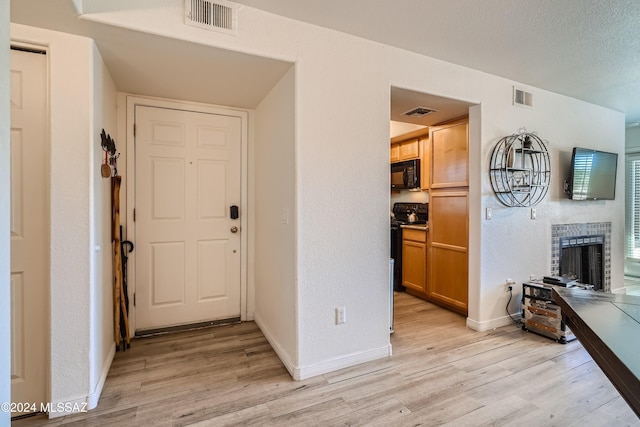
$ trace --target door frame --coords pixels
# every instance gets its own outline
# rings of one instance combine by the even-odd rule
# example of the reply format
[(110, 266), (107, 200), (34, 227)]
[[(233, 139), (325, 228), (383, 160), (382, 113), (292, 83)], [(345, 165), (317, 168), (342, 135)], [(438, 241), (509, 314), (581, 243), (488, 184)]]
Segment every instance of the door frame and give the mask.
[[(126, 212), (124, 239), (130, 239), (136, 246), (135, 237), (135, 223), (133, 219), (133, 213), (135, 206), (135, 149), (134, 136), (135, 106), (144, 106), (180, 110), (237, 117), (241, 119), (241, 185), (240, 226), (241, 232), (240, 239), (240, 315), (241, 321), (245, 321), (249, 318), (247, 310), (248, 304), (248, 233), (249, 215), (248, 202), (248, 111), (221, 106), (185, 101), (150, 97), (135, 95), (126, 95), (126, 158), (126, 173), (122, 180), (127, 204), (121, 204)], [(137, 267), (136, 260), (136, 249), (128, 255), (127, 268), (127, 280), (129, 300), (129, 327), (131, 336), (134, 336), (136, 329), (136, 321), (134, 301), (134, 295), (136, 290), (135, 273)]]
[[(52, 351), (51, 340), (52, 331), (51, 322), (52, 311), (51, 306), (51, 261), (52, 257), (51, 244), (52, 217), (51, 212), (51, 129), (50, 125), (51, 117), (51, 84), (50, 80), (51, 70), (51, 59), (50, 50), (48, 46), (27, 41), (18, 38), (10, 37), (9, 50), (15, 48), (21, 50), (32, 51), (36, 54), (41, 51), (45, 56), (45, 94), (45, 121), (43, 125), (45, 129), (45, 155), (46, 168), (45, 172), (46, 184), (45, 193), (47, 234), (46, 238), (48, 246), (46, 265), (44, 266), (46, 279), (43, 288), (43, 296), (45, 309), (43, 331), (45, 338), (45, 368), (44, 377), (46, 401), (51, 401), (52, 387), (52, 368), (51, 355)], [(11, 370), (11, 352), (9, 347), (9, 367)], [(12, 241), (9, 237), (9, 254)], [(8, 325), (11, 340), (11, 325)], [(8, 165), (11, 169), (11, 155)], [(11, 390), (11, 378), (8, 386)], [(11, 308), (11, 297), (8, 306)], [(11, 268), (9, 263), (9, 273)]]

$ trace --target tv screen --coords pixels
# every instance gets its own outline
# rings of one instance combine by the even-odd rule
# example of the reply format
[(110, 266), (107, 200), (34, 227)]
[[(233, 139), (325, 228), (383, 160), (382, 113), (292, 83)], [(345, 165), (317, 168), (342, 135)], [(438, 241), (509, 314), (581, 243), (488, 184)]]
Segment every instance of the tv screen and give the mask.
[(571, 168), (571, 175), (569, 181), (569, 197), (574, 200), (613, 200), (615, 197), (616, 173), (617, 169), (617, 153), (612, 153), (577, 147), (573, 149)]

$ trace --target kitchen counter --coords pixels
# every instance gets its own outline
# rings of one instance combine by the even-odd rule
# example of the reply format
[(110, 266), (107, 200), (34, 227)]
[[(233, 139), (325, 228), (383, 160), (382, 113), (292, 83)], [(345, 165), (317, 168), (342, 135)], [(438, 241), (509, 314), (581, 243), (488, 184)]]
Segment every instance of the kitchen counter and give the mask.
[(401, 228), (405, 228), (423, 231), (428, 231), (428, 223), (426, 224), (407, 224), (401, 225)]

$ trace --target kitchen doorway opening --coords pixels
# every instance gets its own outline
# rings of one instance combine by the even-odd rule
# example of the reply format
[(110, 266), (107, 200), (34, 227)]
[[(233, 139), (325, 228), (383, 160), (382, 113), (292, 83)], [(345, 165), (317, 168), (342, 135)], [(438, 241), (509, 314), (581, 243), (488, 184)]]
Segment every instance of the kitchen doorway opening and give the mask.
[[(479, 110), (474, 108), (478, 104), (391, 86), (390, 95), (390, 162), (392, 171), (403, 171), (403, 177), (414, 177), (408, 185), (394, 186), (393, 173), (390, 191), (390, 258), (394, 259), (392, 291), (392, 316), (407, 312), (407, 304), (419, 313), (435, 305), (466, 317), (469, 311), (470, 230), (470, 184), (469, 175), (470, 163), (470, 117), (474, 127)], [(432, 320), (438, 322), (449, 321), (447, 317), (438, 316)], [(392, 319), (394, 334), (400, 332)], [(411, 166), (402, 168), (403, 163)]]

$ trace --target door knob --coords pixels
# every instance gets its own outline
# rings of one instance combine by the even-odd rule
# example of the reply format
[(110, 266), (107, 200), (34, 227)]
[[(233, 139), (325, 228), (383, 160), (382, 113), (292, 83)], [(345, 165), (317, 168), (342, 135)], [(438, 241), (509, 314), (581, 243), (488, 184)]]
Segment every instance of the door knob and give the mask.
[(231, 227), (230, 231), (233, 233), (237, 233), (238, 231), (238, 227), (236, 226), (232, 226), (234, 227)]

